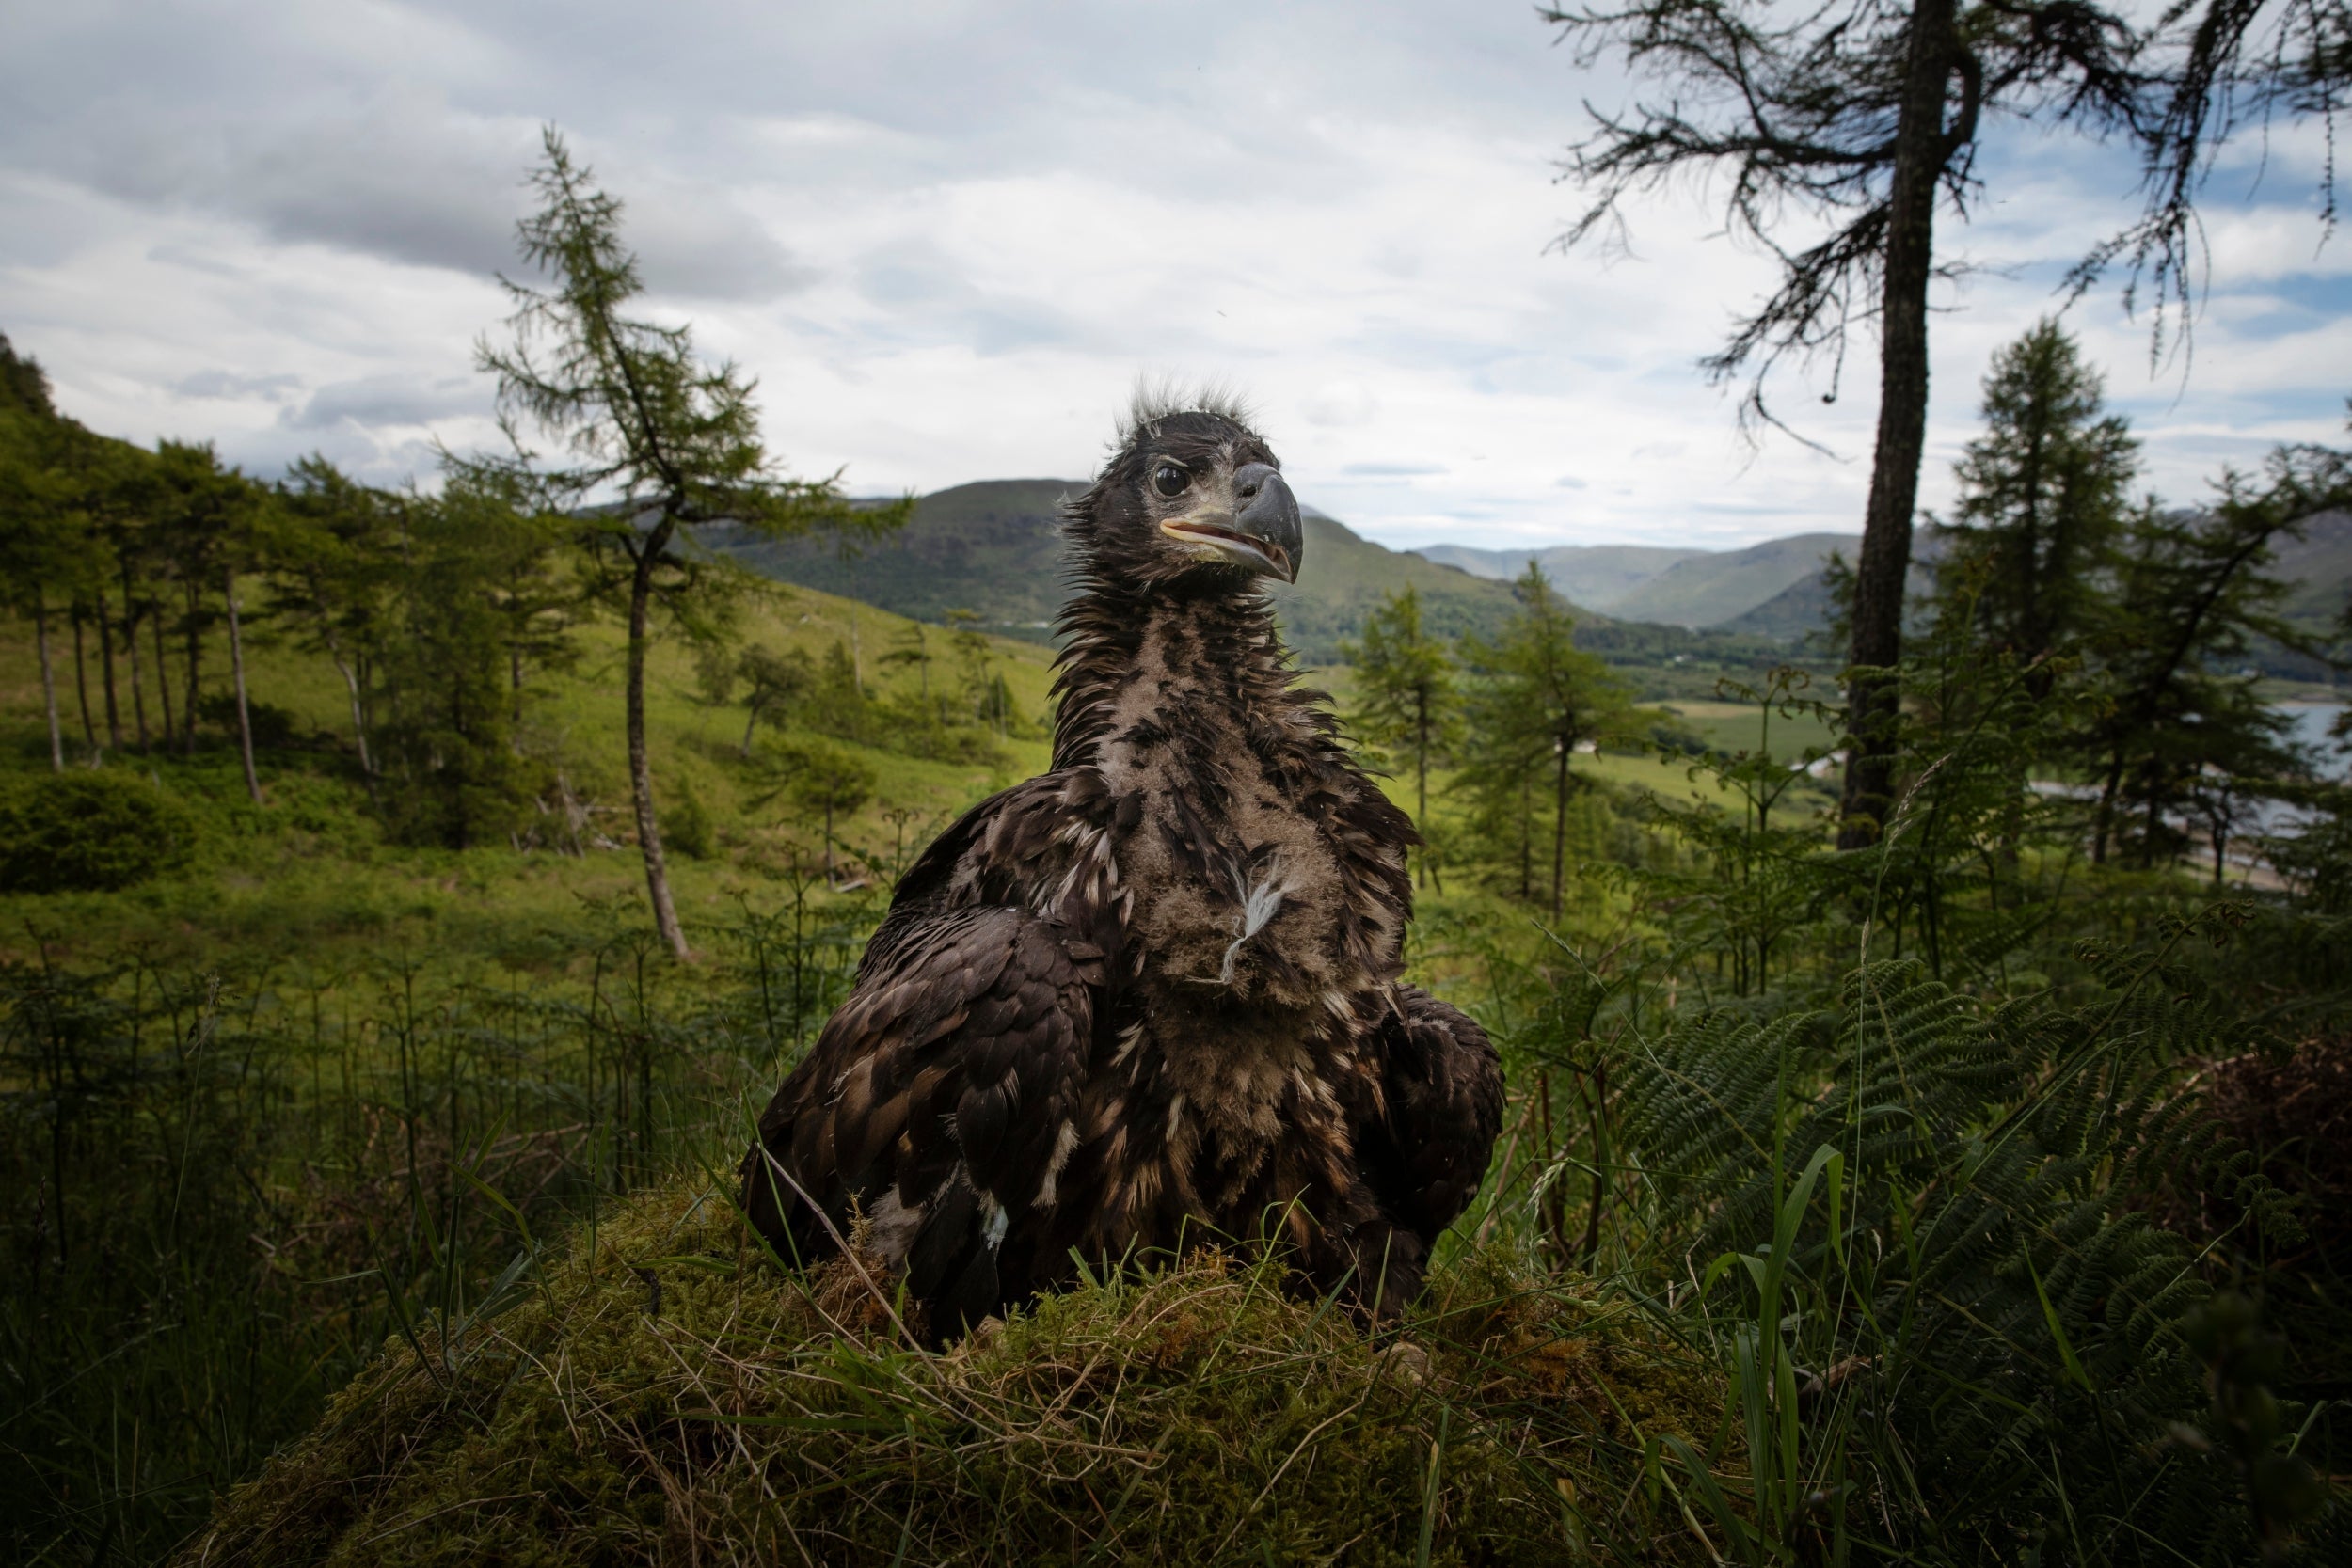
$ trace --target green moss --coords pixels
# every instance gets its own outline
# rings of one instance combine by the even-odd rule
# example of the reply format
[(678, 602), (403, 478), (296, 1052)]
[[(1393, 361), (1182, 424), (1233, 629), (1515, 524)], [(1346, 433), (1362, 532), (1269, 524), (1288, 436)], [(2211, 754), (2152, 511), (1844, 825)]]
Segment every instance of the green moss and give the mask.
[(732, 1207), (710, 1188), (685, 1183), (638, 1196), (577, 1239), (516, 1305), (451, 1342), (396, 1340), (338, 1397), (317, 1429), (224, 1501), (183, 1561), (367, 1564), (720, 1561), (1416, 1562), (1426, 1519), (1432, 1563), (1704, 1560), (1655, 1456), (1661, 1433), (1706, 1446), (1724, 1408), (1717, 1381), (1623, 1304), (1602, 1305), (1527, 1282), (1506, 1257), (1481, 1254), (1438, 1275), (1423, 1313), (1398, 1330), (1372, 1336), (1323, 1304), (1284, 1293), (1279, 1270), (1204, 1255), (1178, 1269), (1083, 1286), (940, 1355), (914, 1349), (856, 1269), (838, 1260), (806, 1279), (775, 1268), (749, 1241)]

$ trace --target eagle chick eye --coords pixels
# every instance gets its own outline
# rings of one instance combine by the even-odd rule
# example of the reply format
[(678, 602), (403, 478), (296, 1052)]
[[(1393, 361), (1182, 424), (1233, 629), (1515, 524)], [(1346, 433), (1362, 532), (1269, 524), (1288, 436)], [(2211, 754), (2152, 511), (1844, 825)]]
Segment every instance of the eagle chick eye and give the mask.
[(1152, 475), (1152, 485), (1160, 496), (1172, 498), (1182, 493), (1189, 483), (1189, 476), (1184, 468), (1172, 464), (1163, 464), (1156, 467)]

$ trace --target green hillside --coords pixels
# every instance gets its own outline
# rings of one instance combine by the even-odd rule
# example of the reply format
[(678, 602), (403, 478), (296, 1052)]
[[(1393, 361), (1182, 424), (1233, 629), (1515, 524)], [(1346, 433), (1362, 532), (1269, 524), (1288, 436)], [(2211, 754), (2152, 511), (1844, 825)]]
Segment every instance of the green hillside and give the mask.
[(1033, 641), (1041, 641), (1065, 595), (1057, 515), (1062, 498), (1085, 489), (1085, 482), (1034, 479), (981, 482), (956, 486), (919, 499), (911, 522), (899, 532), (856, 554), (844, 553), (830, 541), (804, 539), (777, 541), (713, 531), (707, 542), (771, 577), (834, 594), (853, 597), (912, 618), (939, 623), (953, 610), (974, 610), (990, 627)]
[(1833, 610), (1829, 583), (1824, 573), (1817, 571), (1796, 580), (1767, 600), (1721, 624), (1717, 629), (1729, 633), (1754, 636), (1791, 644), (1828, 628)]
[(1288, 637), (1305, 663), (1327, 662), (1337, 657), (1341, 641), (1355, 635), (1368, 613), (1385, 597), (1408, 586), (1420, 591), (1425, 627), (1442, 637), (1495, 634), (1517, 609), (1509, 585), (1430, 562), (1412, 553), (1393, 551), (1362, 538), (1328, 515), (1309, 510), (1304, 516), (1306, 546), (1299, 584), (1275, 590)]
[(2283, 607), (2287, 619), (2313, 631), (2328, 626), (2352, 604), (2352, 512), (2321, 512), (2306, 521), (2302, 537), (2281, 542), (2274, 574), (2296, 585)]
[[(2328, 511), (2307, 520), (2302, 536), (2280, 541), (2271, 574), (2293, 585), (2281, 609), (2286, 619), (2308, 633), (2326, 633), (2352, 603), (2352, 514)], [(1727, 620), (1711, 624), (1721, 633), (1794, 643), (1827, 627), (1832, 609), (1826, 578), (1818, 571), (1800, 578), (1771, 597)], [(2325, 681), (2330, 677), (2318, 661), (2262, 640), (2255, 654), (2267, 673), (2293, 679)], [(1932, 592), (1931, 564), (1939, 545), (1932, 531), (1922, 531), (1916, 538), (1909, 588), (1915, 595)]]
[(1853, 535), (1822, 532), (1775, 539), (1741, 550), (1709, 553), (1680, 562), (1631, 591), (1613, 607), (1612, 613), (1622, 618), (1699, 627), (1720, 626), (1769, 601), (1792, 585), (1818, 573), (1831, 550), (1844, 550), (1851, 558), (1859, 541)]
[[(461, 852), (395, 846), (369, 813), (350, 751), (347, 698), (327, 660), (292, 648), (264, 609), (248, 641), (250, 696), (282, 734), (261, 756), (268, 811), (245, 808), (231, 737), (208, 722), (194, 758), (131, 748), (118, 759), (193, 803), (207, 825), (198, 862), (182, 883), (113, 900), (94, 894), (51, 900), (0, 895), (0, 962), (24, 957), (28, 917), (56, 924), (65, 943), (137, 940), (174, 958), (210, 957), (289, 929), (304, 932), (306, 959), (327, 966), (375, 949), (393, 929), (475, 947), (519, 952), (552, 931), (576, 932), (590, 910), (642, 901), (644, 877), (631, 840), (622, 733), (621, 626), (602, 618), (581, 626), (574, 667), (532, 675), (517, 742), (560, 779), (582, 816), (581, 854), (495, 844)], [(780, 799), (767, 764), (739, 756), (748, 712), (741, 700), (708, 702), (690, 649), (675, 638), (656, 642), (648, 664), (647, 727), (659, 803), (666, 816), (691, 798), (714, 819), (717, 839), (707, 859), (674, 851), (671, 869), (681, 916), (697, 943), (716, 926), (740, 918), (735, 895), (811, 863), (818, 849), (818, 824)], [(1019, 727), (980, 760), (932, 759), (837, 740), (876, 775), (870, 799), (834, 825), (837, 844), (887, 865), (982, 796), (1043, 768), (1051, 650), (1020, 640), (989, 639), (992, 672), (1005, 677)], [(739, 633), (744, 641), (821, 659), (836, 642), (852, 646), (876, 700), (915, 688), (922, 673), (879, 659), (910, 626), (902, 618), (819, 593), (784, 589), (750, 607)], [(38, 669), (28, 624), (0, 620), (0, 776), (36, 774), (47, 767)], [(70, 752), (81, 756), (85, 743), (68, 646), (60, 683)], [(94, 638), (87, 656), (89, 695), (102, 741), (105, 726)], [(225, 657), (206, 667), (205, 690), (217, 699), (227, 689)], [(951, 679), (950, 654), (934, 636), (933, 682)], [(131, 726), (127, 667), (119, 668), (125, 729)]]
[[(1002, 634), (1045, 642), (1066, 592), (1057, 506), (1086, 485), (1081, 480), (1009, 480), (971, 483), (922, 497), (903, 531), (853, 558), (826, 543), (714, 535), (711, 544), (769, 576), (795, 584), (864, 600), (902, 615), (937, 623), (954, 610), (969, 610)], [(1306, 508), (1304, 558), (1300, 583), (1274, 590), (1290, 639), (1305, 663), (1329, 662), (1380, 598), (1409, 584), (1421, 590), (1427, 623), (1440, 634), (1493, 633), (1509, 615), (1514, 604), (1507, 585), (1373, 544), (1325, 515)]]
[[(1067, 593), (1058, 513), (1060, 500), (1085, 487), (1078, 480), (1012, 480), (972, 483), (921, 497), (907, 528), (852, 558), (827, 542), (713, 533), (707, 543), (767, 576), (936, 625), (955, 610), (971, 610), (1000, 636), (1050, 646), (1053, 622)], [(1300, 583), (1273, 587), (1287, 638), (1304, 666), (1331, 666), (1380, 600), (1410, 585), (1422, 594), (1424, 625), (1440, 637), (1494, 636), (1517, 609), (1509, 583), (1367, 541), (1334, 518), (1304, 508), (1305, 551)], [(1741, 678), (1788, 657), (1783, 637), (1742, 629), (1739, 634), (1619, 619), (1579, 608), (1577, 641), (1628, 673), (1643, 699), (1704, 696), (1724, 673)]]

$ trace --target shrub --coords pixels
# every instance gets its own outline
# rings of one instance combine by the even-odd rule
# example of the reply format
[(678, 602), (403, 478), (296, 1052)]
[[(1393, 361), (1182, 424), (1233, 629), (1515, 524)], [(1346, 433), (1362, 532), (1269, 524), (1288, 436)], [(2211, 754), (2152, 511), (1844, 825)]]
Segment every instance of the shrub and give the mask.
[(28, 893), (112, 890), (126, 887), (185, 864), (197, 837), (197, 820), (176, 798), (147, 780), (126, 772), (77, 770), (40, 777), (0, 791), (0, 891)]
[(678, 788), (676, 804), (661, 817), (660, 832), (665, 847), (678, 854), (693, 860), (708, 860), (717, 853), (716, 830), (712, 816), (690, 783), (681, 780)]
[[(281, 705), (249, 699), (246, 707), (256, 749), (281, 750), (293, 744), (300, 722), (294, 711)], [(199, 719), (233, 737), (238, 733), (237, 701), (232, 693), (215, 692), (201, 695), (197, 705)]]

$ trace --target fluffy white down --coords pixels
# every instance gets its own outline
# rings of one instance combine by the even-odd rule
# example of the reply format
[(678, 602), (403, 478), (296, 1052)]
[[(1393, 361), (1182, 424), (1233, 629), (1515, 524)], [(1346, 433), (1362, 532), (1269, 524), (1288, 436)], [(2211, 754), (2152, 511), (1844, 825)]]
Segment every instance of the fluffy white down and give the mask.
[(1279, 911), (1288, 890), (1281, 880), (1279, 867), (1275, 867), (1255, 886), (1248, 885), (1238, 867), (1232, 873), (1236, 893), (1244, 904), (1240, 918), (1241, 932), (1225, 951), (1220, 968), (1220, 982), (1229, 986), (1232, 983), (1235, 961), (1240, 948), (1266, 926)]

